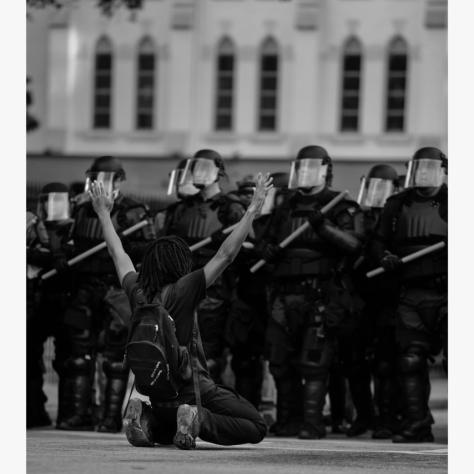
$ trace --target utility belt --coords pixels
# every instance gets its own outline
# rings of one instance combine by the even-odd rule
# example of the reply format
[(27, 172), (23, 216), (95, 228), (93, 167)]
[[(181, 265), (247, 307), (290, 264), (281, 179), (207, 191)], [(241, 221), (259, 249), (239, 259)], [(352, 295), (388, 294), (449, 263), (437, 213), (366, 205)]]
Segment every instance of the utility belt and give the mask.
[(407, 288), (415, 288), (430, 289), (434, 289), (442, 293), (447, 292), (448, 288), (448, 280), (447, 275), (440, 275), (435, 277), (431, 276), (412, 278), (405, 280), (402, 285)]
[(314, 291), (318, 289), (327, 287), (332, 279), (332, 275), (325, 275), (324, 277), (318, 276), (309, 277), (302, 279), (282, 279), (274, 281), (273, 286), (279, 293), (294, 294), (305, 294)]
[(304, 276), (311, 277), (315, 276), (325, 278), (329, 277), (332, 273), (336, 264), (334, 258), (329, 258), (317, 252), (307, 249), (289, 249), (284, 254), (282, 258), (278, 263), (275, 269), (274, 275), (276, 278), (295, 277), (299, 277)]

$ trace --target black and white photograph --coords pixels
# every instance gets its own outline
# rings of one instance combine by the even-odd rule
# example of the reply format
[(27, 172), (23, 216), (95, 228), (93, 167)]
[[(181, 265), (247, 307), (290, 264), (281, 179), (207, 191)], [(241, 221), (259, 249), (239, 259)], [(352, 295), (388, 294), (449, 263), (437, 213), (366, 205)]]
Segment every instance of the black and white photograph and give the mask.
[[(448, 90), (448, 0), (26, 0), (19, 14), (26, 42), (16, 76), (21, 102), (26, 89), (26, 120), (16, 140), (26, 146), (5, 155), (5, 180), (15, 183), (5, 199), (19, 217), (13, 238), (18, 246), (19, 286), (27, 289), (13, 303), (23, 326), (13, 336), (5, 326), (4, 338), (21, 338), (24, 350), (8, 351), (4, 363), (22, 351), (24, 372), (15, 370), (5, 411), (21, 412), (18, 443), (25, 445), (18, 464), (29, 474), (222, 473), (433, 474), (448, 473), (448, 345), (455, 342), (448, 327), (448, 167), (455, 147), (448, 147), (448, 109), (452, 103), (451, 64)], [(471, 54), (469, 31), (460, 27), (466, 42), (455, 47), (467, 63)], [(468, 319), (472, 301), (456, 305), (456, 319)], [(452, 374), (466, 378), (473, 367), (451, 364)], [(455, 217), (467, 223), (472, 212), (467, 202)], [(7, 169), (14, 156), (24, 164), (24, 174)], [(26, 255), (20, 241), (26, 204)], [(451, 244), (449, 281), (471, 278), (451, 274)]]

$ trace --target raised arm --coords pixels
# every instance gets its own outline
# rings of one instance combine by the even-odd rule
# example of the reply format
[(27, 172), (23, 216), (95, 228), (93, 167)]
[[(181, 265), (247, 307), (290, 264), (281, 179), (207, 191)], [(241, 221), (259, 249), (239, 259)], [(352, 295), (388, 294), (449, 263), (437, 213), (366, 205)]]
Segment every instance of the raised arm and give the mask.
[(215, 255), (204, 267), (204, 272), (207, 288), (222, 274), (226, 267), (230, 265), (237, 255), (251, 228), (254, 218), (259, 214), (265, 200), (266, 195), (273, 186), (272, 181), (268, 173), (264, 176), (260, 173), (258, 174), (256, 187), (252, 201), (237, 226), (222, 244)]
[(135, 271), (132, 261), (128, 255), (124, 250), (122, 243), (115, 229), (112, 221), (110, 215), (111, 210), (113, 206), (113, 200), (111, 196), (106, 194), (102, 183), (97, 181), (92, 183), (90, 194), (93, 207), (98, 216), (103, 232), (105, 241), (107, 245), (108, 251), (114, 263), (119, 280), (121, 285), (125, 275), (131, 271)]

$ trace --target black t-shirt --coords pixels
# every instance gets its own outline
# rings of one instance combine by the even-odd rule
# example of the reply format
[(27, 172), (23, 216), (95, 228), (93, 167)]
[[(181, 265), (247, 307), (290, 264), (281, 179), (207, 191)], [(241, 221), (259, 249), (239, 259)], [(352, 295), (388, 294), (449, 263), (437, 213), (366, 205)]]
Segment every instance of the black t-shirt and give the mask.
[[(191, 348), (194, 313), (201, 300), (205, 298), (206, 294), (206, 283), (203, 269), (201, 268), (186, 275), (181, 278), (175, 283), (168, 286), (162, 303), (175, 322), (176, 330), (176, 336), (180, 345), (187, 346), (189, 351)], [(214, 383), (210, 377), (207, 368), (207, 364), (200, 334), (198, 326), (198, 342), (197, 346), (200, 392), (205, 393), (214, 387)], [(137, 279), (139, 274), (135, 272), (128, 272), (123, 279), (122, 285), (129, 299), (133, 312), (136, 306), (136, 292), (138, 288)], [(180, 392), (179, 399), (183, 402), (189, 402), (192, 398), (194, 393), (192, 379), (183, 388)]]

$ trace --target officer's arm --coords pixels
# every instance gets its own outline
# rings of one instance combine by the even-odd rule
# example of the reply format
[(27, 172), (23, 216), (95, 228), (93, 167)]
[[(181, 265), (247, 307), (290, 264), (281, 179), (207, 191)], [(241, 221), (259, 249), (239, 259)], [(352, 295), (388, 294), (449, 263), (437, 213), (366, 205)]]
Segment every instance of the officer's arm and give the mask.
[(394, 215), (393, 208), (393, 204), (391, 200), (388, 200), (383, 209), (379, 220), (374, 231), (373, 238), (369, 243), (368, 248), (368, 253), (371, 258), (378, 262), (385, 256), (392, 233), (392, 226)]
[(362, 214), (358, 206), (344, 205), (343, 209), (337, 213), (335, 219), (337, 226), (325, 217), (321, 222), (316, 224), (315, 229), (319, 236), (337, 247), (343, 252), (349, 255), (359, 252), (362, 246), (361, 232), (362, 228)]

